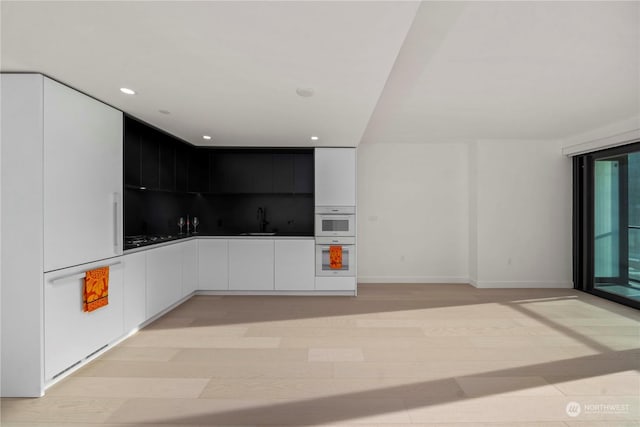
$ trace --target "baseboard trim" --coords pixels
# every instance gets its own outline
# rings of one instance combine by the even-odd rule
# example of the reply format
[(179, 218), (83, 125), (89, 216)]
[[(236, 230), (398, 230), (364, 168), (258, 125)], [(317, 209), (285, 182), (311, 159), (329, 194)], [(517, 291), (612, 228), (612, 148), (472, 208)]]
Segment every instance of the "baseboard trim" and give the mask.
[(461, 277), (417, 276), (362, 276), (358, 278), (358, 283), (378, 283), (382, 284), (397, 283), (414, 283), (437, 284), (469, 284), (469, 277)]
[(237, 291), (221, 290), (217, 291), (213, 290), (197, 290), (194, 295), (225, 296), (238, 296), (242, 295), (263, 296), (355, 296), (357, 291)]
[(535, 288), (542, 289), (540, 288), (548, 289), (552, 288), (565, 289), (573, 289), (573, 282), (539, 281), (482, 281), (470, 280), (470, 284), (479, 289), (502, 288)]

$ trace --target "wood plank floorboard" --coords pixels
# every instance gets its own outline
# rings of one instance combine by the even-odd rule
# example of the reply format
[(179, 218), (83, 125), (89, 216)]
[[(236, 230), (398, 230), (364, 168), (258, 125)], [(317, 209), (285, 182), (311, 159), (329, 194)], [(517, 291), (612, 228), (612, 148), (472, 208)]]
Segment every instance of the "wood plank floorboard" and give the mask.
[(358, 297), (238, 296), (195, 296), (48, 389), (45, 397), (34, 399), (4, 398), (1, 403), (0, 424), (4, 426), (164, 426), (313, 426), (536, 427), (640, 427), (640, 312), (572, 289), (479, 289), (463, 284), (360, 284)]

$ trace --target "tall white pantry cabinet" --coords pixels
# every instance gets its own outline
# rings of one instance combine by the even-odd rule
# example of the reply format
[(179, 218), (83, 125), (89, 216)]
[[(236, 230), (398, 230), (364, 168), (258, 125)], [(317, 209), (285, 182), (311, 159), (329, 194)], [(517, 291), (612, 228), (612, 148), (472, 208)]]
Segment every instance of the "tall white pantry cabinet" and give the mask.
[[(355, 148), (319, 147), (315, 149), (315, 203), (316, 209), (330, 207), (357, 207), (357, 157)], [(348, 291), (357, 292), (357, 264), (353, 275), (347, 276), (326, 276), (316, 275), (315, 280), (315, 290), (323, 292)], [(350, 238), (355, 242), (351, 254), (356, 253), (356, 230)]]
[[(68, 317), (54, 314), (80, 310), (81, 263), (89, 267), (110, 264), (117, 265), (122, 253), (122, 209), (120, 192), (122, 188), (122, 112), (39, 74), (0, 74), (1, 92), (1, 210), (2, 260), (1, 281), (1, 393), (2, 397), (43, 395), (45, 382), (58, 364), (57, 360), (65, 350), (64, 335), (72, 335), (67, 326), (81, 324), (76, 333), (100, 322), (98, 317), (121, 319), (104, 329), (111, 334), (122, 334), (121, 270), (113, 269), (113, 303), (100, 313), (76, 313)], [(47, 357), (47, 344), (55, 347), (55, 357)], [(70, 302), (63, 295), (78, 291), (77, 298)], [(49, 370), (45, 367), (49, 358)]]

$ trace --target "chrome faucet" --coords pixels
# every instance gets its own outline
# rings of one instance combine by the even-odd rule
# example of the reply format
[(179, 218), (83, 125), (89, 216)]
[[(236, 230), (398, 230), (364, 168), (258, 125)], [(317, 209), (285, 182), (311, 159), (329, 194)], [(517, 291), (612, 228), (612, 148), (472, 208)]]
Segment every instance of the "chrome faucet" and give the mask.
[(262, 207), (258, 207), (257, 212), (257, 217), (259, 229), (259, 232), (263, 233), (266, 229), (266, 225), (270, 224), (269, 223), (266, 219), (266, 209)]

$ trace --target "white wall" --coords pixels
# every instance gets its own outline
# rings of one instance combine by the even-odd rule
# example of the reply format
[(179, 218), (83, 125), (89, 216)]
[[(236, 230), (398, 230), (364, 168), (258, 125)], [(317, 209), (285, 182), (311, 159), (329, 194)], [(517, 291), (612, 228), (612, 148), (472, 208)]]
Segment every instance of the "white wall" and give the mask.
[(361, 144), (358, 149), (358, 281), (363, 282), (468, 282), (469, 211), (468, 176), (468, 147), (466, 143), (446, 144)]
[(561, 141), (480, 141), (471, 143), (413, 144), (361, 144), (358, 149), (358, 282), (471, 283), (479, 287), (571, 287), (571, 162), (562, 152)]
[(560, 141), (479, 141), (470, 151), (476, 151), (476, 173), (475, 188), (471, 188), (471, 194), (476, 193), (477, 247), (470, 250), (477, 251), (476, 274), (471, 276), (472, 283), (479, 287), (572, 287), (571, 228), (572, 224), (571, 211), (571, 160), (562, 155), (562, 145)]

